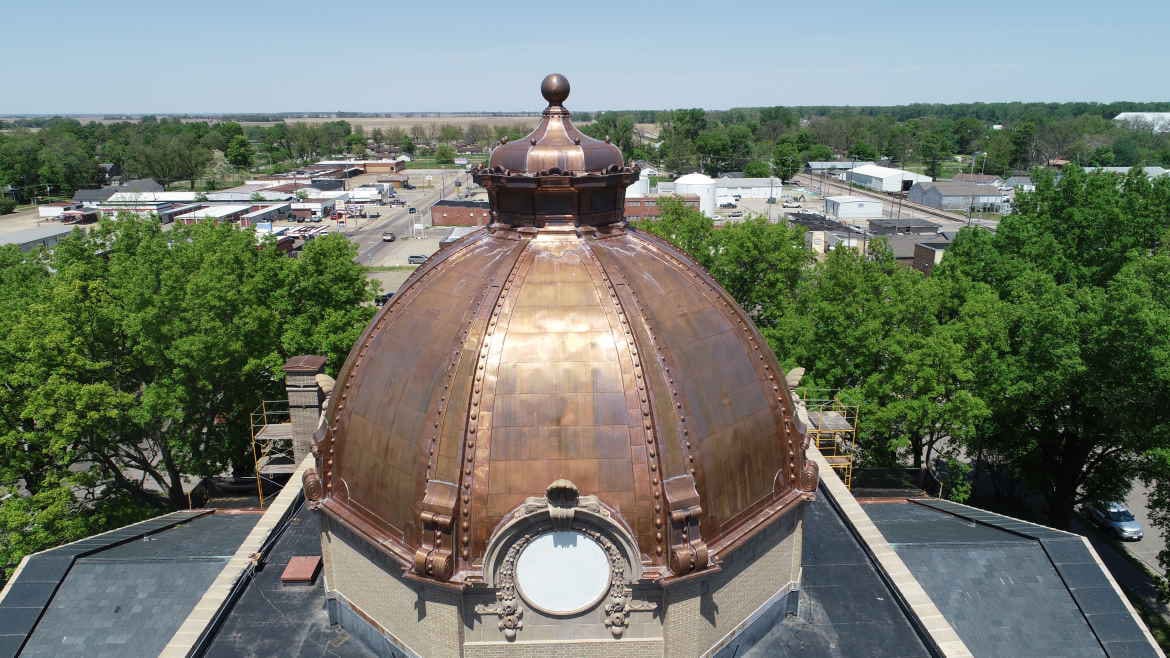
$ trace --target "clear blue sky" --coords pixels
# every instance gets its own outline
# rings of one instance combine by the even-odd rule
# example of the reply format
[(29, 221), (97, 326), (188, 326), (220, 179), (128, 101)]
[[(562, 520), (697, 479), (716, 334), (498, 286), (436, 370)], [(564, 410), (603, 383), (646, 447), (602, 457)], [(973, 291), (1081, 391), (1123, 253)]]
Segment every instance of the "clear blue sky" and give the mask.
[(545, 72), (562, 71), (573, 84), (570, 108), (589, 109), (758, 106), (777, 104), (872, 104), (1020, 100), (1170, 100), (1169, 2), (1162, 0), (1100, 2), (1036, 0), (829, 1), (588, 2), (340, 1), (18, 0), (5, 9), (0, 56), (4, 71), (0, 113), (354, 111), (405, 111), (540, 110), (538, 83)]

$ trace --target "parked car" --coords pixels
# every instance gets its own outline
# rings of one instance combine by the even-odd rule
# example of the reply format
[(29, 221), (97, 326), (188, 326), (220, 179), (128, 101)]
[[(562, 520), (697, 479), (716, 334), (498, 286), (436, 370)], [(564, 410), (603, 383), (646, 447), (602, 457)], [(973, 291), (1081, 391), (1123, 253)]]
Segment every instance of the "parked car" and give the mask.
[(409, 214), (416, 214), (417, 210), (415, 207), (410, 207), (408, 211)]
[(802, 208), (801, 204), (795, 201), (785, 201), (781, 204), (783, 208)]
[(736, 207), (736, 204), (731, 202), (725, 202), (719, 204), (719, 208), (724, 209), (732, 209)]
[(1143, 538), (1144, 532), (1140, 523), (1136, 521), (1131, 511), (1122, 503), (1114, 501), (1097, 504), (1088, 504), (1084, 506), (1084, 510), (1088, 517), (1097, 525), (1117, 538), (1122, 540), (1137, 541)]
[(407, 182), (408, 183), (403, 183), (402, 188), (408, 190), (412, 190), (416, 189), (415, 186)]
[(383, 293), (376, 296), (374, 302), (377, 307), (381, 307), (385, 305), (396, 294), (393, 292), (386, 292), (388, 293)]
[(380, 218), (380, 213), (376, 212), (367, 212), (365, 216), (368, 218), (375, 219)]
[(407, 258), (409, 264), (413, 264), (417, 265), (422, 264), (427, 260), (427, 256), (421, 255), (412, 255)]
[(401, 207), (406, 205), (406, 202), (403, 200), (398, 198), (394, 198), (389, 200), (388, 204), (392, 206), (397, 206)]
[(396, 236), (393, 232), (385, 231), (382, 235), (382, 242), (393, 242), (396, 240)]
[(729, 217), (734, 218), (739, 218), (744, 216), (744, 213), (741, 211), (736, 211), (729, 214)]

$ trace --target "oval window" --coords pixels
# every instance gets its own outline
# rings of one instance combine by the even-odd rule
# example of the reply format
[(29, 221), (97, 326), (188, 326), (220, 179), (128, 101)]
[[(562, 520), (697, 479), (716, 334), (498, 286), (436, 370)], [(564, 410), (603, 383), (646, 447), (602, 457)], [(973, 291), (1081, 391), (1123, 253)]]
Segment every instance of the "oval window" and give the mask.
[(611, 570), (605, 551), (596, 541), (578, 531), (554, 531), (537, 536), (522, 550), (516, 565), (516, 580), (520, 595), (534, 608), (550, 614), (567, 615), (585, 611), (598, 603), (609, 589)]

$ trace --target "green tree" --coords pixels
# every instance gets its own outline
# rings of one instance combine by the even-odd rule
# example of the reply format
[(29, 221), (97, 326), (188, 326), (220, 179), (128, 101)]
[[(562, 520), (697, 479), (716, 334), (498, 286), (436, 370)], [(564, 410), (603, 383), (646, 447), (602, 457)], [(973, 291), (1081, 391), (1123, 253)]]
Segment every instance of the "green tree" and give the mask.
[[(299, 259), (289, 259), (273, 248), (256, 249), (255, 234), (224, 224), (179, 226), (164, 232), (156, 222), (125, 216), (103, 224), (91, 235), (76, 234), (58, 245), (47, 262), (40, 293), (5, 321), (11, 351), (3, 354), (12, 367), (8, 382), (20, 392), (0, 401), (6, 412), (2, 447), (6, 455), (30, 455), (5, 462), (0, 483), (12, 492), (19, 482), (33, 483), (30, 493), (59, 482), (130, 497), (144, 505), (158, 504), (142, 487), (142, 478), (153, 482), (171, 506), (186, 506), (180, 479), (185, 475), (212, 475), (247, 463), (248, 415), (262, 399), (279, 393), (280, 364), (295, 351), (324, 352), (335, 369), (372, 312), (364, 303), (374, 291), (355, 261), (355, 248), (340, 235), (310, 242)], [(22, 283), (4, 296), (12, 297), (28, 287)]]
[(789, 180), (799, 172), (804, 164), (798, 151), (795, 145), (790, 143), (780, 143), (775, 148), (772, 155), (772, 165), (774, 174), (778, 177), (785, 181)]
[(1149, 368), (1159, 362), (1159, 342), (1148, 334), (1165, 323), (1165, 289), (1149, 292), (1160, 264), (1147, 262), (1170, 226), (1170, 181), (1151, 182), (1137, 171), (1125, 177), (1086, 174), (1072, 166), (1058, 183), (1047, 172), (1038, 172), (1037, 191), (1017, 199), (1017, 213), (1004, 218), (994, 236), (981, 231), (963, 231), (936, 274), (962, 288), (977, 284), (991, 288), (1003, 304), (1006, 342), (999, 354), (986, 354), (980, 390), (991, 411), (986, 429), (970, 448), (1002, 456), (1046, 499), (1051, 523), (1067, 528), (1075, 506), (1085, 500), (1110, 500), (1123, 493), (1151, 451), (1169, 448), (1159, 372)]
[(876, 149), (868, 143), (862, 142), (856, 142), (850, 148), (848, 154), (849, 158), (862, 161), (873, 161), (878, 159), (878, 153)]
[(435, 156), (437, 164), (452, 164), (456, 156), (455, 149), (448, 144), (440, 144), (435, 151)]
[(247, 138), (241, 134), (234, 136), (228, 144), (225, 156), (228, 162), (234, 166), (244, 169), (252, 167), (254, 155), (252, 147)]
[(768, 163), (757, 160), (755, 161), (748, 162), (744, 169), (744, 174), (746, 177), (759, 178), (766, 178), (771, 176), (771, 168)]

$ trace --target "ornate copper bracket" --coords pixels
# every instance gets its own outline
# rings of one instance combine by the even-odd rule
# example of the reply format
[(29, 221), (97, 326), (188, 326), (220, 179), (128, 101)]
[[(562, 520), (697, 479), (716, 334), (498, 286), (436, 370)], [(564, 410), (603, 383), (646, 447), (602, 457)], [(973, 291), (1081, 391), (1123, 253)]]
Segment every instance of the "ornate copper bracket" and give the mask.
[(302, 487), (305, 497), (309, 502), (310, 509), (315, 510), (319, 508), (324, 494), (324, 485), (316, 469), (311, 467), (302, 472)]
[(806, 459), (800, 475), (799, 489), (806, 492), (812, 492), (817, 489), (819, 478), (819, 468), (816, 462)]
[(709, 552), (706, 544), (701, 538), (699, 524), (701, 513), (700, 500), (695, 481), (692, 475), (686, 474), (665, 479), (663, 483), (670, 516), (670, 567), (676, 576), (704, 569), (709, 565)]
[(447, 580), (452, 574), (454, 563), (452, 548), (454, 544), (453, 527), (458, 490), (456, 484), (438, 480), (427, 480), (419, 515), (420, 525), (420, 547), (414, 552), (413, 571), (418, 574), (441, 580)]

